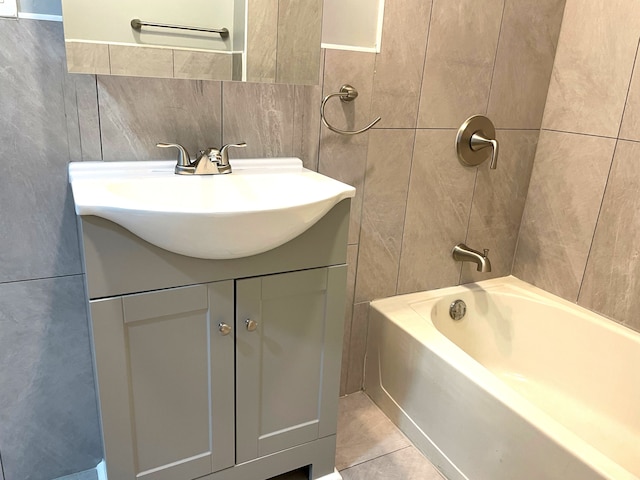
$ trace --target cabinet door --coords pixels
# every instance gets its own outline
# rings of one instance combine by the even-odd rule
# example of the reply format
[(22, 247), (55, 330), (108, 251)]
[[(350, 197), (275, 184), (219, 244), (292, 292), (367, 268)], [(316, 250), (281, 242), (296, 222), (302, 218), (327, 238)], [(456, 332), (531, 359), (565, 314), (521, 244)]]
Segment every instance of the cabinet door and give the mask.
[(234, 334), (221, 335), (219, 323), (233, 324), (233, 283), (229, 281), (146, 293), (90, 302), (106, 461), (109, 478), (121, 480), (189, 480), (233, 465), (234, 457)]
[(236, 463), (241, 463), (335, 433), (339, 384), (346, 277), (346, 265), (240, 280), (236, 284), (236, 439)]

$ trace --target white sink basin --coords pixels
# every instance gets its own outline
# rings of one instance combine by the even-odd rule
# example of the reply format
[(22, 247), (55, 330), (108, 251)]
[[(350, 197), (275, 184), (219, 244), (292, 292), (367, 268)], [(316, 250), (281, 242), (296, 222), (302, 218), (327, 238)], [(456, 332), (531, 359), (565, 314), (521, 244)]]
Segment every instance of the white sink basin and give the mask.
[(120, 225), (150, 243), (169, 251), (188, 256), (207, 259), (229, 259), (250, 256), (276, 248), (301, 234), (313, 225), (340, 201), (355, 196), (355, 188), (302, 167), (301, 160), (293, 158), (232, 160), (233, 173), (225, 175), (203, 176), (174, 174), (175, 161), (139, 162), (72, 162), (69, 166), (69, 175), (77, 214), (102, 217)]

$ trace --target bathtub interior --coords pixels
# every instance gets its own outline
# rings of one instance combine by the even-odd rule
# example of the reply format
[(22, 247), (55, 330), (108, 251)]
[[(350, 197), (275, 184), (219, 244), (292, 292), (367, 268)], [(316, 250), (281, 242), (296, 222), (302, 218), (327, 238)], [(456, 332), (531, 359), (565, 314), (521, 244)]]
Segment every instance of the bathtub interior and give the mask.
[[(418, 314), (424, 323), (425, 338), (433, 338), (487, 369), (506, 385), (573, 433), (636, 476), (640, 475), (640, 381), (625, 377), (626, 365), (640, 365), (640, 335), (599, 316), (554, 297), (512, 277), (469, 286), (452, 288), (406, 296), (406, 309)], [(461, 321), (453, 321), (449, 315), (449, 306), (455, 299), (463, 299), (467, 305), (467, 313)], [(405, 318), (412, 317), (405, 311)]]

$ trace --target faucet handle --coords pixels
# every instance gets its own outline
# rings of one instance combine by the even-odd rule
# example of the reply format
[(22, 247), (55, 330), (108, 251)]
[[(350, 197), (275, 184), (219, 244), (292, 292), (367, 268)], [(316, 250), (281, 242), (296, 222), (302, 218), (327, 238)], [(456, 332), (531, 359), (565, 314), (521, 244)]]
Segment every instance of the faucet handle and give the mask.
[(194, 169), (190, 159), (190, 156), (186, 148), (179, 144), (175, 143), (163, 143), (161, 142), (156, 144), (157, 147), (162, 148), (177, 148), (178, 152), (177, 165), (176, 163), (175, 173), (178, 174), (193, 173)]
[(220, 152), (219, 150), (221, 163), (223, 165), (229, 165), (228, 151), (226, 151), (230, 148), (243, 148), (247, 146), (246, 142), (239, 142), (241, 143), (233, 144), (227, 144), (220, 148)]
[(489, 253), (489, 249), (483, 249), (483, 255), (486, 259), (487, 258)]
[(499, 145), (497, 139), (486, 138), (483, 132), (479, 131), (473, 134), (470, 139), (470, 146), (471, 150), (476, 151), (488, 147), (492, 147), (492, 152), (490, 165), (490, 169), (496, 169), (499, 152)]

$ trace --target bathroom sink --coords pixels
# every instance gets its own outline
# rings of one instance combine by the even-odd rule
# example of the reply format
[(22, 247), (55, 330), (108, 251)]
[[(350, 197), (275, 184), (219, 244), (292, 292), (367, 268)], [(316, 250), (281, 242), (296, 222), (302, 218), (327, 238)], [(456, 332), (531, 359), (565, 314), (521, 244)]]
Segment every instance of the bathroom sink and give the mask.
[(68, 167), (77, 215), (93, 215), (110, 220), (150, 243), (169, 251), (188, 256), (207, 259), (230, 259), (255, 255), (275, 248), (298, 236), (312, 226), (340, 201), (355, 196), (355, 188), (304, 168), (300, 159), (292, 158), (231, 160), (233, 173), (224, 175), (174, 175), (175, 162), (167, 161), (135, 162), (72, 162)]

